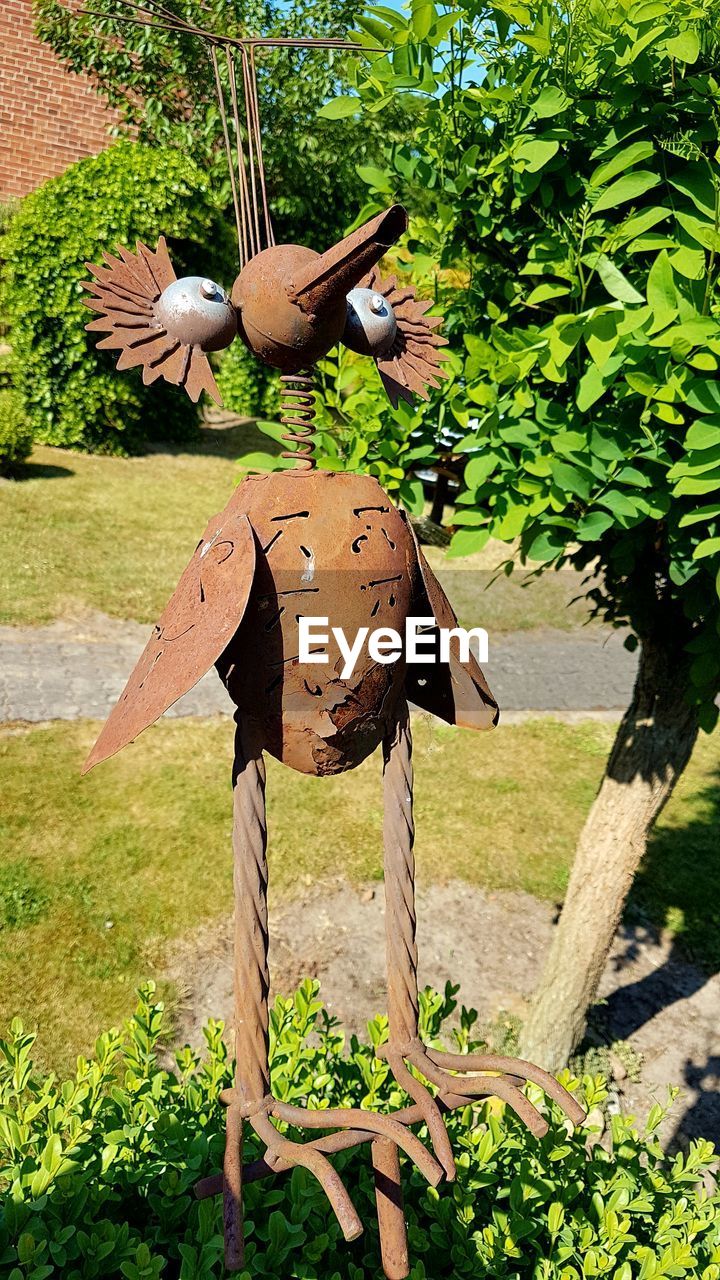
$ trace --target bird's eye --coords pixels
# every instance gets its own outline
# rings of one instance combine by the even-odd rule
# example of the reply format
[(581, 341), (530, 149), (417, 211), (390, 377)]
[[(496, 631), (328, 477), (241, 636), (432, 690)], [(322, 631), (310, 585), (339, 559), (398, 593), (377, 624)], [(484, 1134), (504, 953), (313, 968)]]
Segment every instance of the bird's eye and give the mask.
[(237, 333), (237, 317), (225, 291), (211, 279), (198, 277), (185, 277), (171, 283), (162, 293), (155, 306), (155, 318), (170, 336), (187, 345), (198, 346), (205, 351), (216, 351), (228, 346)]
[(342, 340), (345, 345), (358, 353), (376, 356), (384, 354), (392, 347), (397, 331), (397, 323), (391, 304), (381, 293), (366, 288), (356, 287), (347, 294), (347, 320)]

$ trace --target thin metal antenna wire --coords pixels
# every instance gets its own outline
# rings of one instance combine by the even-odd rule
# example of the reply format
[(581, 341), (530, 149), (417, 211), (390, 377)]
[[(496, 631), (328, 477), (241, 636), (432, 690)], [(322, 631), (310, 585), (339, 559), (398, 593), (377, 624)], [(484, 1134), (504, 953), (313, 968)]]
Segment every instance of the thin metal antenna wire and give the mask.
[(268, 246), (273, 246), (275, 242), (274, 234), (267, 195), (265, 170), (262, 143), (262, 134), (255, 59), (255, 45), (250, 45), (250, 60), (251, 82), (257, 131), (257, 140), (258, 156), (264, 215)]
[(250, 200), (245, 156), (239, 115), (235, 63), (230, 48), (226, 47), (226, 55), (236, 138), (239, 177), (241, 193), (244, 229), (249, 250), (248, 257), (254, 256), (259, 250), (259, 246), (254, 244), (254, 231), (250, 214)]
[(258, 247), (261, 241), (259, 211), (255, 165), (255, 154), (254, 133), (255, 127), (251, 86), (249, 72), (247, 52), (243, 45), (241, 54), (243, 74), (245, 106), (248, 138), (248, 148), (251, 184), (252, 188), (252, 209), (257, 237)]
[(245, 241), (244, 228), (242, 223), (235, 177), (235, 168), (230, 141), (225, 104), (215, 47), (211, 44), (210, 53), (214, 73), (218, 103), (220, 112), (228, 166), (230, 175), (234, 209), (238, 239), (238, 246), (241, 271), (248, 259)]

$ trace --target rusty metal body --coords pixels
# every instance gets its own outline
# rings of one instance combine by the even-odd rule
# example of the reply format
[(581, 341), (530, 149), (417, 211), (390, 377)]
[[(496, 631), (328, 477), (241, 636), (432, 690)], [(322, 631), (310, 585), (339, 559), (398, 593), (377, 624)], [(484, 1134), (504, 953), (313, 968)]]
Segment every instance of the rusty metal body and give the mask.
[[(134, 12), (127, 20), (206, 39), (214, 72), (235, 208), (241, 269), (230, 298), (214, 282), (196, 276), (177, 282), (162, 238), (154, 252), (141, 245), (93, 268), (88, 305), (100, 315), (88, 328), (108, 335), (99, 346), (120, 352), (119, 368), (140, 367), (145, 383), (164, 376), (196, 400), (203, 389), (218, 397), (207, 353), (224, 348), (238, 334), (259, 359), (281, 370), (281, 415), (293, 470), (246, 478), (207, 528), (84, 766), (87, 770), (133, 741), (214, 665), (236, 707), (233, 813), (235, 929), (235, 1084), (221, 1096), (228, 1113), (224, 1171), (197, 1184), (198, 1198), (222, 1193), (226, 1266), (234, 1271), (243, 1269), (243, 1184), (301, 1166), (319, 1179), (348, 1241), (360, 1235), (363, 1226), (329, 1155), (371, 1142), (383, 1270), (388, 1280), (404, 1280), (410, 1269), (398, 1156), (402, 1151), (433, 1186), (456, 1175), (443, 1112), (496, 1094), (539, 1136), (548, 1124), (522, 1091), (524, 1081), (539, 1083), (575, 1124), (584, 1113), (555, 1079), (528, 1063), (491, 1055), (460, 1056), (432, 1051), (420, 1041), (416, 938), (412, 747), (407, 700), (452, 724), (485, 730), (497, 723), (498, 707), (473, 656), (463, 656), (455, 635), (445, 661), (383, 662), (370, 647), (366, 629), (403, 634), (408, 618), (426, 618), (430, 632), (456, 627), (455, 614), (416, 542), (410, 522), (372, 478), (313, 468), (314, 364), (339, 341), (374, 360), (391, 403), (427, 396), (446, 373), (438, 319), (410, 288), (380, 277), (377, 263), (408, 225), (404, 209), (394, 205), (322, 254), (300, 245), (276, 245), (267, 202), (254, 60), (257, 47), (284, 41), (235, 40), (195, 28), (154, 0), (145, 7), (119, 0)], [(269, 1058), (268, 866), (264, 751), (299, 772), (321, 777), (354, 768), (380, 746), (383, 754), (388, 1042), (380, 1049), (410, 1104), (390, 1117), (354, 1108), (314, 1111), (281, 1103), (272, 1094)], [(307, 662), (300, 654), (301, 618), (326, 619), (318, 646), (327, 662)], [(243, 1167), (243, 1130), (249, 1124), (267, 1148), (262, 1159)], [(349, 675), (333, 627), (349, 638), (364, 636)], [(218, 50), (223, 53), (235, 135), (233, 152)], [(304, 1142), (292, 1141), (272, 1122), (321, 1135)], [(239, 83), (245, 98), (245, 136), (240, 128)], [(410, 1128), (425, 1125), (432, 1153)], [(320, 47), (347, 47), (347, 42), (321, 41)]]
[[(464, 663), (452, 646), (449, 666), (429, 661), (407, 669), (403, 659), (383, 665), (370, 655), (367, 636), (357, 654), (352, 675), (342, 678), (343, 659), (333, 627), (354, 638), (362, 629), (391, 629), (403, 635), (407, 617), (434, 617), (439, 627), (452, 629), (458, 620), (418, 547), (411, 526), (372, 476), (295, 469), (248, 477), (237, 488), (224, 511), (210, 521), (183, 576), (85, 765), (88, 769), (118, 751), (151, 724), (215, 664), (239, 712), (259, 725), (262, 747), (295, 770), (320, 777), (353, 768), (376, 749), (395, 725), (398, 700), (409, 693), (417, 705), (451, 722), (488, 729), (497, 721), (497, 705), (472, 654)], [(327, 619), (327, 643), (316, 646), (328, 659), (326, 663), (300, 661), (300, 618)]]

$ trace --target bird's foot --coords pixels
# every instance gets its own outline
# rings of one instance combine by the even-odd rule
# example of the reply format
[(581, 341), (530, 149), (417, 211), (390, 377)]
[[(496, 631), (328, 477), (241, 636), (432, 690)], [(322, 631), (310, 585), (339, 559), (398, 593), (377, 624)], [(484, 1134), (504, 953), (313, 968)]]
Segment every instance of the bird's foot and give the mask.
[[(548, 1123), (522, 1091), (528, 1081), (541, 1087), (547, 1096), (557, 1103), (575, 1126), (586, 1118), (583, 1109), (567, 1090), (549, 1073), (523, 1060), (492, 1054), (475, 1054), (463, 1055), (443, 1052), (427, 1047), (418, 1038), (400, 1047), (384, 1046), (382, 1051), (398, 1083), (413, 1099), (420, 1109), (428, 1129), (434, 1151), (449, 1180), (455, 1177), (455, 1166), (441, 1110), (469, 1104), (478, 1097), (497, 1096), (513, 1109), (534, 1136), (540, 1138), (548, 1132)], [(439, 1090), (434, 1097), (425, 1085), (409, 1071), (411, 1065)]]
[[(324, 1189), (346, 1239), (350, 1241), (362, 1234), (362, 1224), (342, 1181), (325, 1154), (318, 1148), (318, 1144), (297, 1142), (280, 1133), (271, 1120), (276, 1119), (296, 1129), (318, 1131), (345, 1130), (349, 1140), (346, 1145), (354, 1145), (352, 1140), (365, 1141), (369, 1135), (390, 1141), (410, 1158), (431, 1185), (436, 1186), (443, 1177), (443, 1169), (417, 1137), (403, 1124), (387, 1115), (380, 1115), (357, 1108), (309, 1109), (288, 1104), (268, 1095), (254, 1103), (245, 1102), (234, 1088), (221, 1094), (221, 1100), (228, 1108), (228, 1142), (244, 1120), (248, 1122), (266, 1147), (265, 1162), (273, 1169), (279, 1171), (294, 1167), (304, 1167), (316, 1177)], [(226, 1174), (234, 1159), (233, 1152), (226, 1151), (225, 1168)]]

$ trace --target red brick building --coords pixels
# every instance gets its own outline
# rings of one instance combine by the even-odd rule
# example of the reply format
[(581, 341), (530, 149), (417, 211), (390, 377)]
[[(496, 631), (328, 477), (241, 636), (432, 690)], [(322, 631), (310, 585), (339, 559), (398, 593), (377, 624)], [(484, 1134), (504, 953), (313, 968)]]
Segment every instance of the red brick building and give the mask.
[(35, 37), (32, 0), (0, 0), (0, 202), (26, 194), (48, 178), (59, 174), (70, 164), (86, 155), (99, 153), (108, 143), (107, 125), (110, 117), (103, 102), (85, 79), (67, 70), (48, 47)]

